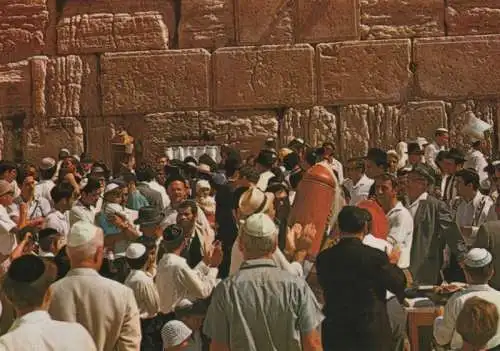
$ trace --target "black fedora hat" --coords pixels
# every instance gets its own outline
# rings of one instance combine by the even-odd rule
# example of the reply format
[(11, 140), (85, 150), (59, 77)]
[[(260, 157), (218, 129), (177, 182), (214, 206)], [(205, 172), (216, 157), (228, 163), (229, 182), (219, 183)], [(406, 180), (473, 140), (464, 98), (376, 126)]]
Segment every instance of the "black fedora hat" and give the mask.
[(412, 142), (407, 144), (407, 149), (408, 147), (407, 154), (424, 154), (424, 150), (421, 147), (417, 142)]
[(185, 241), (185, 236), (182, 228), (176, 224), (172, 224), (165, 228), (163, 232), (163, 244), (176, 246), (180, 244), (184, 239)]
[(152, 206), (146, 206), (141, 208), (140, 208), (138, 213), (138, 217), (134, 222), (134, 224), (146, 227), (149, 226), (153, 226), (157, 225), (164, 219), (165, 215), (157, 210), (157, 208)]
[(460, 149), (454, 148), (450, 148), (446, 154), (445, 157), (445, 159), (451, 159), (458, 163), (464, 163), (466, 160), (465, 155)]

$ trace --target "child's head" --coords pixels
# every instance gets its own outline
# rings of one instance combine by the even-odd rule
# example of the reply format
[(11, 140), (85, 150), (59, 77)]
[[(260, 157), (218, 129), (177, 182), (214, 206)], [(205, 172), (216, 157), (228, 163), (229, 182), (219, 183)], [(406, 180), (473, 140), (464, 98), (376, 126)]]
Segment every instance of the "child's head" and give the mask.
[(206, 197), (210, 195), (211, 188), (210, 183), (206, 180), (199, 180), (196, 185), (196, 195), (199, 197)]
[(166, 323), (162, 328), (161, 333), (163, 344), (163, 351), (178, 351), (183, 350), (187, 348), (189, 344), (189, 338), (191, 337), (192, 331), (182, 322), (177, 320), (173, 320)]
[(177, 319), (185, 323), (191, 330), (195, 331), (201, 329), (206, 312), (207, 308), (205, 301), (198, 301), (193, 304), (192, 302), (184, 298), (178, 305), (175, 309), (175, 314)]
[(499, 314), (495, 305), (485, 300), (478, 297), (472, 297), (467, 300), (458, 316), (456, 323), (456, 330), (462, 337), (464, 341), (464, 346), (467, 345), (470, 350), (479, 350), (485, 347), (489, 340), (497, 333), (498, 327)]

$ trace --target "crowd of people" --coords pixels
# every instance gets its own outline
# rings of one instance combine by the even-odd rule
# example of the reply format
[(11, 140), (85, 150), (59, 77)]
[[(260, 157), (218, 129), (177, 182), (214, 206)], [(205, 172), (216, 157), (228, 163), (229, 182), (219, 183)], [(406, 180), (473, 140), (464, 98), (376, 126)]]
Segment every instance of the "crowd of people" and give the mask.
[[(500, 276), (494, 273), (500, 266), (500, 219), (500, 162), (485, 157), (485, 138), (472, 138), (469, 151), (448, 147), (449, 130), (438, 128), (433, 141), (419, 140), (395, 145), (394, 150), (369, 149), (366, 155), (347, 160), (344, 167), (337, 159), (333, 141), (313, 147), (298, 137), (280, 149), (272, 138), (266, 141), (257, 155), (243, 159), (238, 150), (223, 144), (219, 163), (206, 154), (179, 160), (163, 157), (152, 164), (136, 164), (131, 154), (118, 173), (112, 175), (106, 164), (62, 148), (57, 159), (46, 157), (37, 164), (0, 161), (0, 255), (1, 285), (0, 350), (100, 350), (204, 350), (221, 351), (404, 350), (407, 346), (407, 318), (405, 310), (409, 291), (422, 285), (463, 287), (449, 299), (434, 322), (434, 348), (457, 350), (500, 350)], [(291, 214), (300, 201), (307, 208), (320, 197), (307, 187), (320, 168), (327, 171), (334, 198), (323, 229), (312, 218), (298, 223)], [(316, 203), (314, 209), (327, 205)]]

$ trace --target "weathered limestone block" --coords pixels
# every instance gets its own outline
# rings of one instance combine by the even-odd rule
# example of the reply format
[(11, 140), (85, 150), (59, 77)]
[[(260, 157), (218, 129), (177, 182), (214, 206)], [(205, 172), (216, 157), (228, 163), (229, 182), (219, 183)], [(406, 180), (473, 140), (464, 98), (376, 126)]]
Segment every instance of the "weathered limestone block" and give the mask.
[(179, 50), (106, 54), (101, 57), (101, 82), (103, 101), (103, 114), (112, 115), (151, 113), (173, 110), (173, 109), (198, 110), (208, 109), (210, 102), (209, 92), (210, 74), (210, 55), (206, 50), (200, 49)]
[(206, 135), (217, 143), (227, 143), (239, 149), (244, 155), (251, 154), (257, 154), (260, 150), (266, 139), (270, 137), (276, 138), (278, 130), (278, 120), (275, 112), (271, 111), (249, 111), (247, 112), (227, 112), (215, 113), (200, 119), (200, 131), (202, 135)]
[(339, 122), (340, 136), (341, 154), (344, 161), (352, 157), (361, 157), (365, 155), (370, 145), (370, 135), (368, 119), (368, 105), (348, 105), (340, 108)]
[(97, 56), (80, 56), (70, 55), (60, 57), (50, 58), (46, 64), (46, 79), (45, 84), (40, 85), (39, 89), (34, 91), (34, 94), (46, 94), (46, 113), (48, 117), (59, 117), (72, 116), (77, 117), (84, 116), (86, 117), (100, 115), (100, 99), (98, 94), (97, 61)]
[(210, 49), (226, 46), (232, 46), (235, 42), (234, 11), (233, 0), (181, 0), (181, 16), (178, 29), (179, 43), (179, 48), (196, 48), (200, 47)]
[(447, 0), (446, 21), (448, 31), (448, 35), (461, 35), (484, 34), (489, 34), (500, 33), (500, 3), (496, 0)]
[(0, 63), (12, 62), (22, 60), (34, 55), (42, 54), (44, 52), (50, 52), (53, 48), (53, 44), (47, 35), (50, 37), (50, 31), (54, 28), (53, 23), (49, 17), (55, 16), (54, 0), (0, 0)]
[(44, 123), (40, 124), (33, 124), (25, 125), (23, 136), (23, 156), (25, 160), (38, 163), (40, 159), (47, 156), (56, 157), (60, 148), (66, 147), (74, 154), (81, 154), (84, 149), (84, 133), (81, 125), (77, 118), (70, 117), (61, 117), (51, 119)]
[(157, 12), (138, 12), (131, 14), (123, 13), (117, 14), (107, 13), (85, 14), (62, 18), (57, 27), (58, 39), (58, 54), (79, 53), (95, 53), (113, 51), (129, 51), (159, 49), (168, 49), (168, 29), (161, 14)]
[(498, 57), (500, 57), (500, 35), (492, 35), (490, 36), (455, 37), (427, 39), (416, 39), (414, 46), (414, 61), (416, 65), (416, 79), (419, 95), (426, 98), (463, 99), (470, 97), (485, 97), (497, 95), (500, 90), (500, 70), (492, 69), (498, 65)]
[(187, 112), (180, 112), (160, 113), (152, 114), (145, 116), (142, 123), (143, 127), (138, 133), (138, 137), (142, 142), (145, 159), (153, 160), (164, 155), (167, 147), (173, 144), (179, 144), (183, 141), (195, 140), (199, 140), (200, 136), (200, 120), (209, 118), (209, 112), (204, 112), (191, 111)]
[(45, 56), (36, 56), (31, 58), (30, 63), (31, 63), (32, 85), (32, 110), (34, 118), (44, 118), (46, 115), (46, 93), (45, 95), (46, 81), (47, 66), (48, 58)]
[(31, 67), (28, 60), (12, 63), (0, 65), (0, 117), (17, 113), (29, 112), (31, 109)]
[(445, 35), (444, 13), (445, 2), (440, 0), (361, 0), (361, 35), (362, 39), (379, 39), (402, 38), (441, 36)]
[(264, 108), (286, 106), (314, 105), (315, 95), (314, 72), (313, 64), (314, 50), (310, 45), (303, 44), (292, 46), (272, 46), (229, 48), (223, 48), (214, 52), (213, 56), (214, 78), (214, 104), (217, 109), (250, 108)]
[[(108, 165), (112, 165), (112, 158), (111, 141), (120, 130), (125, 130), (135, 138), (137, 136), (136, 129), (130, 125), (139, 118), (109, 117), (97, 117), (93, 118), (87, 118), (82, 120), (83, 125), (86, 136), (86, 152), (96, 159), (104, 162)], [(142, 122), (142, 116), (141, 117), (141, 124)]]
[[(463, 150), (467, 150), (470, 141), (462, 132), (467, 122), (469, 112), (474, 113), (475, 117), (485, 121), (493, 126), (498, 126), (499, 111), (497, 102), (488, 100), (466, 100), (464, 101), (454, 102), (447, 104), (447, 111), (449, 116), (450, 126), (449, 124), (450, 136), (450, 141), (452, 145), (462, 148)], [(491, 146), (497, 146), (498, 151), (498, 138), (496, 141), (493, 129), (488, 134)]]
[(294, 43), (294, 17), (296, 0), (236, 0), (237, 39), (239, 45), (285, 44)]
[(410, 62), (410, 40), (381, 40), (377, 41), (348, 42), (325, 44), (318, 44), (317, 49), (318, 75), (318, 102), (323, 105), (333, 105), (366, 102), (398, 102), (406, 98), (411, 76), (409, 68)]
[(279, 137), (281, 145), (286, 145), (295, 138), (301, 138), (312, 145), (320, 145), (324, 142), (329, 141), (337, 143), (337, 149), (340, 150), (340, 145), (338, 144), (337, 125), (338, 116), (336, 109), (331, 109), (321, 106), (315, 106), (308, 109), (287, 108), (280, 120)]
[(366, 110), (370, 139), (369, 142), (369, 147), (378, 147), (387, 150), (394, 149), (398, 142), (401, 141), (401, 137), (400, 133), (401, 125), (400, 106), (377, 104), (375, 105), (360, 105), (357, 109)]
[(359, 7), (358, 0), (297, 0), (297, 27), (296, 25), (297, 40), (301, 42), (310, 42), (314, 43), (346, 40), (359, 38)]
[(434, 139), (435, 129), (443, 127), (448, 128), (448, 121), (445, 103), (442, 101), (426, 101), (424, 102), (411, 102), (404, 106), (401, 111), (401, 139), (404, 141), (414, 141), (418, 137), (425, 137), (430, 142)]

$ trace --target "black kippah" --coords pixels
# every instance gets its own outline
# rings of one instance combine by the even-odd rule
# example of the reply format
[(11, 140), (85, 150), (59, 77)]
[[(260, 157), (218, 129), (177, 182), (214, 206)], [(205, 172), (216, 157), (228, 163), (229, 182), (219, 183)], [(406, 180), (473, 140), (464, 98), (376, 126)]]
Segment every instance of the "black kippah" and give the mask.
[(19, 258), (15, 259), (10, 266), (7, 274), (10, 279), (16, 282), (25, 283), (29, 283), (33, 282), (37, 280), (44, 274), (45, 270), (45, 265), (42, 259), (37, 256), (33, 255), (24, 255)]

